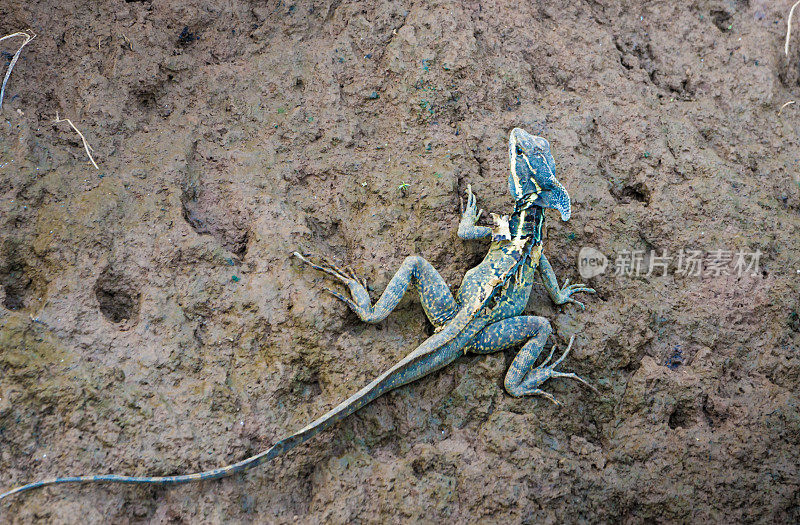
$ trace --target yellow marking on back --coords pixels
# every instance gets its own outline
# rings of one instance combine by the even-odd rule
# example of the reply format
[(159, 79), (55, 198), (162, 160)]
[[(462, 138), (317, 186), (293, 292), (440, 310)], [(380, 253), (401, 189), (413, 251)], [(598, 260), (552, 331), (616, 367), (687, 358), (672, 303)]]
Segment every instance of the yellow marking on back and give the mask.
[(516, 234), (516, 238), (520, 238), (522, 234), (522, 231), (526, 215), (526, 210), (522, 210), (520, 214), (520, 217)]
[[(515, 186), (515, 199), (521, 197), (522, 188), (516, 169), (516, 158), (514, 158), (511, 163), (511, 172), (512, 176)], [(510, 149), (511, 151), (515, 151), (516, 147), (516, 139), (512, 133), (510, 141), (511, 142)]]
[(498, 239), (507, 240), (511, 240), (511, 235), (509, 225), (509, 217), (505, 215), (502, 217), (496, 214), (492, 213), (491, 215), (494, 222), (496, 226), (493, 230), (494, 236)]
[(531, 265), (538, 265), (540, 260), (543, 249), (543, 245), (538, 243), (531, 251), (530, 255)]

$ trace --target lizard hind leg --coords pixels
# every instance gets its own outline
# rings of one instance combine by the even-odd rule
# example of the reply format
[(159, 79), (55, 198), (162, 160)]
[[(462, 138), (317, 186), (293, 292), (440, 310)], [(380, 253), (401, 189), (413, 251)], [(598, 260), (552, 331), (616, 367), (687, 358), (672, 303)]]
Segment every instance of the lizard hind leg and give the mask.
[(333, 277), (349, 288), (350, 297), (326, 288), (328, 292), (347, 304), (364, 322), (375, 323), (384, 320), (400, 301), (408, 288), (409, 284), (413, 284), (418, 289), (423, 308), (431, 323), (438, 327), (450, 320), (457, 313), (458, 306), (447, 284), (433, 266), (422, 257), (414, 256), (406, 257), (401, 266), (392, 278), (380, 298), (372, 305), (365, 280), (360, 280), (350, 268), (342, 268), (327, 260), (317, 263), (297, 252), (293, 254), (307, 264)]
[[(573, 334), (565, 351), (555, 362), (548, 366), (548, 362), (552, 359), (553, 350), (550, 355), (539, 367), (532, 368), (535, 358), (531, 360), (524, 357), (523, 353), (532, 340), (525, 345), (516, 358), (510, 369), (505, 381), (506, 388), (510, 394), (516, 397), (528, 395), (536, 395), (544, 397), (560, 407), (561, 403), (551, 395), (538, 387), (549, 379), (563, 377), (577, 380), (598, 393), (597, 389), (582, 378), (571, 372), (564, 372), (556, 371), (555, 368), (562, 363), (567, 356), (574, 341)], [(522, 357), (520, 366), (515, 368), (515, 363)]]

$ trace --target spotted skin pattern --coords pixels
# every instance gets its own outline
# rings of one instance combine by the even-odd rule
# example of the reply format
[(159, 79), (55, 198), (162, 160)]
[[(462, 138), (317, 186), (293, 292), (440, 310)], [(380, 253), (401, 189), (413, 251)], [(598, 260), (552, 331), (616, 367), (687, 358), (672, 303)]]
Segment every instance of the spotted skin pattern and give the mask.
[(445, 281), (434, 267), (422, 257), (410, 256), (406, 258), (387, 286), (384, 292), (373, 307), (364, 282), (360, 282), (350, 269), (343, 269), (327, 261), (320, 264), (315, 264), (298, 253), (294, 254), (308, 264), (338, 279), (349, 288), (351, 298), (346, 297), (332, 290), (328, 291), (350, 306), (363, 322), (377, 323), (385, 319), (397, 305), (411, 284), (417, 288), (424, 311), (434, 326), (438, 327), (444, 324), (454, 316), (458, 306)]
[(515, 127), (509, 135), (509, 189), (516, 202), (511, 217), (495, 217), (496, 229), (476, 225), (481, 214), (470, 186), (467, 191), (467, 204), (458, 228), (458, 236), (465, 240), (492, 239), (484, 261), (466, 273), (457, 294), (453, 297), (446, 282), (430, 263), (418, 256), (407, 257), (376, 303), (372, 305), (366, 286), (349, 268), (342, 268), (326, 260), (315, 261), (299, 253), (293, 254), (302, 261), (334, 278), (347, 287), (349, 296), (331, 289), (326, 290), (345, 303), (365, 322), (376, 323), (386, 319), (412, 284), (418, 290), (423, 309), (435, 328), (435, 333), (395, 365), (339, 405), (297, 432), (281, 440), (263, 452), (222, 468), (186, 475), (151, 477), (103, 475), (54, 478), (25, 485), (0, 495), (0, 500), (12, 495), (44, 486), (65, 483), (106, 482), (167, 485), (222, 478), (257, 466), (299, 445), (387, 392), (423, 377), (447, 365), (466, 353), (487, 354), (522, 345), (505, 376), (505, 389), (513, 396), (540, 395), (559, 405), (553, 396), (538, 387), (549, 379), (559, 377), (575, 379), (588, 385), (581, 377), (554, 370), (566, 357), (572, 345), (572, 338), (563, 356), (548, 366), (556, 346), (551, 349), (550, 355), (539, 367), (533, 367), (553, 329), (543, 317), (521, 315), (527, 304), (537, 273), (554, 303), (560, 304), (572, 303), (584, 307), (571, 296), (579, 292), (594, 293), (593, 289), (581, 284), (559, 286), (552, 268), (543, 253), (542, 234), (545, 208), (557, 209), (565, 221), (571, 213), (569, 196), (555, 177), (555, 165), (547, 141)]

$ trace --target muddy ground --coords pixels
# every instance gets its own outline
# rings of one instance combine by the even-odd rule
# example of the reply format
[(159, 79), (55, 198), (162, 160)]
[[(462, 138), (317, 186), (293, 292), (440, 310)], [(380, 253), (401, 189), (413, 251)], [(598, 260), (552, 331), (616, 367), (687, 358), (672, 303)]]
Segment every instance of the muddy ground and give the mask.
[[(586, 309), (553, 306), (542, 287), (536, 287), (527, 310), (551, 319), (560, 345), (577, 333), (575, 349), (564, 365), (599, 387), (599, 396), (573, 381), (550, 381), (546, 386), (565, 406), (539, 398), (516, 399), (503, 392), (502, 379), (513, 353), (464, 357), (444, 370), (389, 395), (284, 457), (233, 479), (171, 488), (66, 485), (21, 495), (0, 505), (1, 522), (176, 522), (363, 523), (390, 522), (797, 522), (800, 518), (800, 356), (800, 126), (800, 27), (786, 57), (783, 50), (789, 1), (717, 0), (684, 3), (604, 0), (571, 2), (214, 2), (209, 0), (74, 2), (5, 0), (0, 7), (0, 35), (29, 27), (37, 34), (12, 72), (0, 124), (0, 490), (46, 477), (93, 473), (167, 475), (214, 468), (251, 455), (340, 402), (423, 341), (431, 330), (414, 293), (383, 323), (367, 326), (324, 290), (325, 278), (289, 257), (294, 249), (327, 254), (369, 279), (375, 299), (406, 255), (420, 254), (433, 263), (455, 290), (464, 272), (482, 258), (487, 244), (458, 240), (459, 198), (470, 183), (485, 210), (508, 213), (506, 134), (516, 125), (550, 139), (561, 179), (573, 198), (573, 218), (566, 224), (549, 211), (545, 251), (560, 278), (578, 281), (579, 248), (592, 246), (610, 257), (608, 271), (588, 281), (599, 293), (585, 298)], [(688, 274), (673, 259), (666, 274), (614, 275), (617, 258), (634, 249), (676, 256), (681, 250), (761, 252), (758, 271)], [(92, 146), (100, 171), (90, 165), (79, 138), (66, 123), (52, 124), (56, 114), (72, 119)]]

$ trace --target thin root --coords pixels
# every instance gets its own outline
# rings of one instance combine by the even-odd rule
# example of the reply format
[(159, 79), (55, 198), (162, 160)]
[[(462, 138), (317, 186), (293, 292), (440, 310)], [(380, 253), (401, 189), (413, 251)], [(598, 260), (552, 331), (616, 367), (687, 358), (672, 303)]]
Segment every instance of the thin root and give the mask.
[(20, 36), (25, 37), (25, 40), (18, 49), (14, 55), (10, 63), (0, 88), (0, 109), (2, 109), (2, 104), (6, 85), (10, 77), (12, 71), (24, 47), (37, 36), (31, 30), (27, 30), (22, 32), (18, 32), (1, 37), (0, 42), (6, 39)]
[(790, 10), (787, 21), (787, 31), (785, 45), (785, 55), (788, 56), (789, 50), (789, 46), (791, 31), (791, 25), (793, 13), (796, 7), (800, 4), (800, 0), (794, 3)]
[(70, 119), (60, 119), (57, 111), (55, 120), (53, 121), (54, 123), (67, 122), (75, 131), (80, 137), (83, 143), (86, 153), (94, 167), (98, 170), (100, 169), (94, 160), (91, 153), (93, 150), (86, 140), (84, 136), (81, 132), (73, 123)]
[(135, 51), (131, 42), (124, 33), (121, 33), (121, 35), (126, 44), (131, 51)]

